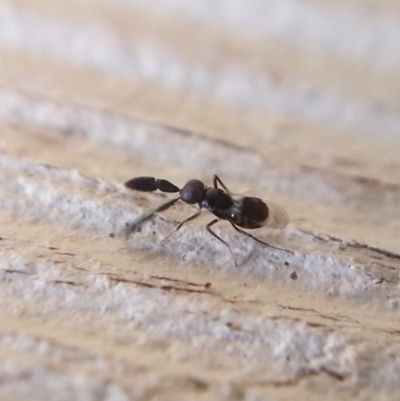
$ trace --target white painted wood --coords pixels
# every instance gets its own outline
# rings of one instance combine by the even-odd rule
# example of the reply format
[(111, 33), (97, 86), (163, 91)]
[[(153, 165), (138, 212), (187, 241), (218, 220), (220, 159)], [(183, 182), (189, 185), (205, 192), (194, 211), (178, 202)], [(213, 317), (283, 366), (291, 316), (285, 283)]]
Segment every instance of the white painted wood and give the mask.
[[(0, 7), (0, 400), (31, 400), (398, 400), (400, 391), (399, 298), (400, 267), (399, 224), (400, 179), (399, 114), (399, 10), (396, 2), (244, 1), (45, 1), (3, 1)], [(235, 267), (227, 249), (208, 234), (203, 226), (213, 218), (207, 212), (162, 243), (178, 222), (194, 212), (190, 206), (181, 204), (146, 223), (127, 240), (124, 236), (125, 224), (165, 201), (166, 195), (131, 192), (122, 183), (135, 176), (154, 175), (181, 186), (192, 177), (210, 183), (216, 172), (234, 192), (259, 195), (285, 208), (293, 220), (285, 231), (262, 230), (253, 233), (268, 242), (294, 253), (265, 248), (222, 224), (216, 230), (230, 243), (240, 265)]]

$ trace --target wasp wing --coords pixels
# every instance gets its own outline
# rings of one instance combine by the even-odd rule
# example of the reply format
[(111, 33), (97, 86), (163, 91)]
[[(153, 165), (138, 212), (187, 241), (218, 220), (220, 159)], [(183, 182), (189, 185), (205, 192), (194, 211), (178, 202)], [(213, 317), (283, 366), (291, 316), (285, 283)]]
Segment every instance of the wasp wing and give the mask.
[(264, 226), (267, 227), (277, 229), (282, 229), (286, 228), (289, 223), (290, 219), (288, 215), (284, 209), (278, 206), (273, 203), (268, 201), (264, 201), (268, 207), (269, 213), (268, 217), (265, 221)]
[(242, 216), (235, 223), (244, 228), (257, 228), (265, 226), (266, 227), (276, 229), (282, 229), (286, 228), (290, 220), (289, 216), (284, 209), (271, 202), (253, 197), (245, 197), (235, 195), (237, 196), (233, 196), (236, 213)]

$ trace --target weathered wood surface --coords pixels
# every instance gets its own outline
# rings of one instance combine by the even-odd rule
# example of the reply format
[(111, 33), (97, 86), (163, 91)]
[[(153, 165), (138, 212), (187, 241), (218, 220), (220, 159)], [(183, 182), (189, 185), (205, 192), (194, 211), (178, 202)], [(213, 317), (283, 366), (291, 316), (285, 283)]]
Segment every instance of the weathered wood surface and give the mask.
[[(8, 400), (398, 400), (400, 396), (400, 207), (400, 8), (396, 1), (233, 1), (9, 1), (0, 2), (0, 399)], [(237, 269), (225, 248), (207, 233), (203, 226), (212, 218), (207, 215), (185, 227), (161, 244), (161, 240), (193, 209), (182, 204), (148, 222), (127, 241), (122, 234), (126, 223), (165, 200), (165, 195), (136, 193), (125, 189), (121, 183), (139, 174), (165, 177), (180, 186), (194, 176), (210, 183), (215, 172), (237, 193), (248, 191), (283, 206), (294, 220), (284, 232), (261, 231), (258, 236), (295, 254), (265, 248), (221, 225), (219, 232), (231, 245), (240, 265)]]

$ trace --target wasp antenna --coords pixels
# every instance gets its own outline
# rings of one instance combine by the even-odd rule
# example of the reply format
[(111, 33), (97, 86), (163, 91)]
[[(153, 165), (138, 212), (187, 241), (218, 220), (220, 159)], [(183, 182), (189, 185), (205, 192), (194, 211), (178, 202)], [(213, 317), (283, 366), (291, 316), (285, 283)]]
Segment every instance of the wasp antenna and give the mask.
[(140, 191), (147, 192), (153, 192), (157, 190), (164, 192), (172, 193), (179, 192), (179, 188), (173, 184), (166, 180), (162, 179), (157, 179), (153, 177), (136, 177), (129, 180), (124, 184), (127, 188)]
[(180, 189), (176, 186), (170, 182), (164, 179), (156, 179), (156, 184), (158, 189), (163, 192), (171, 193), (175, 193), (180, 191)]
[(156, 179), (153, 177), (137, 177), (129, 180), (124, 184), (127, 188), (140, 191), (148, 192), (152, 192), (157, 190), (158, 188), (156, 184)]

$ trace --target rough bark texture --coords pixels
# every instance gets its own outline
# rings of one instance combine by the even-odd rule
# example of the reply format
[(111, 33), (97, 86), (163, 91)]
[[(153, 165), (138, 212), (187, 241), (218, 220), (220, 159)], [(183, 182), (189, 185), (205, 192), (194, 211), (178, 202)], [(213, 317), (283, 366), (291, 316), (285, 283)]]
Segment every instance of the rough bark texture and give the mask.
[[(306, 400), (400, 400), (400, 209), (400, 7), (396, 1), (236, 0), (100, 1), (82, 0), (2, 0), (0, 10), (0, 400), (67, 400)], [(285, 231), (259, 230), (254, 235), (291, 253), (265, 247), (232, 230), (226, 223), (215, 229), (230, 244), (240, 266), (235, 267), (228, 250), (204, 229), (213, 216), (206, 213), (163, 241), (179, 222), (195, 211), (183, 203), (143, 224), (128, 240), (124, 236), (125, 225), (167, 199), (165, 194), (132, 192), (122, 185), (128, 178), (144, 175), (166, 178), (180, 187), (191, 177), (210, 183), (216, 172), (233, 191), (263, 197), (285, 208), (293, 220)]]

